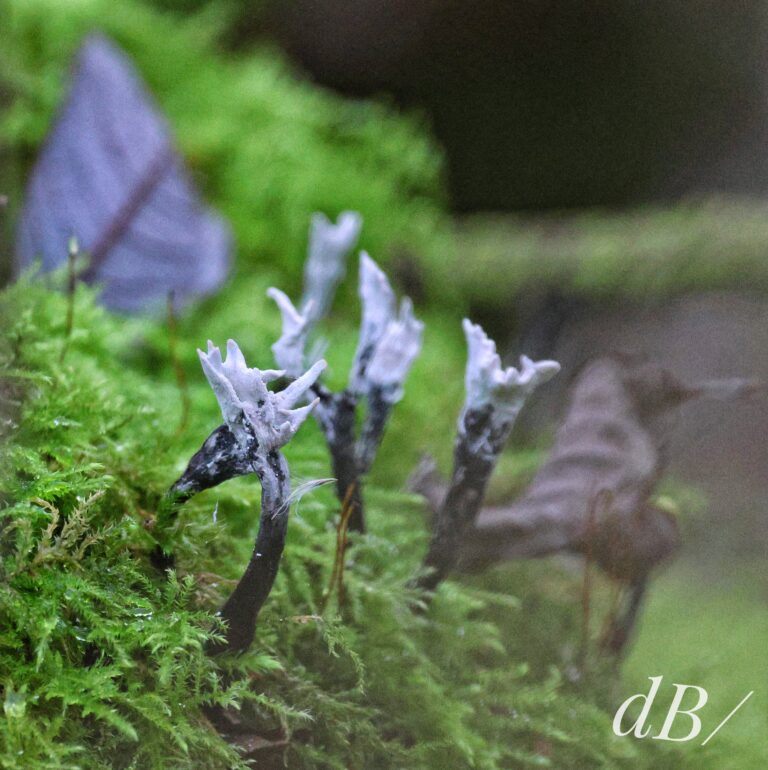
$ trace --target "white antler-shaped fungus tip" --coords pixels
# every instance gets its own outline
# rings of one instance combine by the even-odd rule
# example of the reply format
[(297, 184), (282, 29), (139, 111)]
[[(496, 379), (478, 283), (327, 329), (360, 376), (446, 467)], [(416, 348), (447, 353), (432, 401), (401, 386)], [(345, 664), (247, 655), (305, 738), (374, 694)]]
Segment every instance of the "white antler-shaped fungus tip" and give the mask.
[(465, 409), (478, 409), (490, 403), (496, 410), (515, 416), (527, 397), (539, 385), (550, 379), (561, 369), (557, 362), (548, 360), (535, 362), (525, 356), (521, 356), (519, 370), (514, 367), (503, 368), (494, 341), (489, 338), (480, 326), (464, 318), (463, 326), (468, 346), (468, 356), (465, 377), (466, 396)]
[(366, 252), (360, 252), (359, 293), (362, 305), (362, 316), (358, 344), (351, 371), (349, 387), (354, 392), (360, 394), (365, 392), (366, 370), (377, 345), (389, 325), (395, 318), (396, 299), (386, 275)]
[(399, 318), (388, 323), (383, 334), (376, 345), (367, 369), (366, 378), (371, 385), (391, 392), (391, 401), (398, 401), (402, 396), (402, 387), (413, 363), (421, 349), (424, 324), (414, 317), (412, 302), (406, 297), (401, 302)]
[(363, 251), (360, 255), (359, 284), (359, 294), (362, 304), (362, 325), (374, 342), (381, 335), (388, 322), (394, 317), (395, 312), (396, 300), (394, 292), (385, 273), (370, 256), (367, 252)]
[(227, 357), (223, 362), (219, 348), (209, 343), (208, 353), (198, 352), (204, 372), (217, 398), (225, 421), (242, 448), (252, 447), (255, 439), (255, 452), (263, 455), (285, 444), (296, 431), (314, 406), (316, 401), (307, 406), (296, 409), (291, 408), (312, 386), (326, 366), (325, 361), (319, 361), (282, 391), (274, 392), (268, 390), (265, 384), (285, 374), (282, 370), (262, 370), (247, 367), (244, 356), (235, 342), (230, 339), (227, 344)]
[(309, 314), (314, 306), (314, 301), (310, 300), (303, 313), (299, 312), (285, 293), (273, 287), (267, 290), (267, 296), (275, 301), (280, 311), (282, 320), (282, 332), (280, 338), (271, 346), (276, 362), (286, 373), (289, 377), (296, 378), (300, 376), (305, 368), (305, 348), (310, 327), (310, 321)]
[(548, 381), (558, 374), (561, 368), (560, 364), (553, 360), (544, 360), (536, 362), (524, 355), (520, 356), (521, 368), (520, 383), (524, 385), (528, 385), (534, 388)]
[(347, 256), (357, 243), (362, 226), (362, 217), (358, 212), (346, 211), (340, 214), (335, 225), (323, 213), (317, 213), (312, 216), (310, 227), (308, 253), (304, 274), (304, 290), (301, 303), (302, 313), (307, 316), (311, 324), (325, 316), (329, 309), (337, 287), (345, 273)]
[(234, 387), (224, 371), (222, 359), (220, 350), (209, 339), (206, 353), (198, 349), (198, 353), (204, 373), (218, 401), (225, 422), (230, 426), (235, 423), (242, 412), (242, 406)]
[(315, 363), (304, 373), (299, 377), (294, 380), (281, 392), (274, 396), (280, 399), (282, 408), (290, 408), (301, 399), (310, 389), (319, 378), (320, 374), (324, 371), (327, 366), (326, 360), (321, 359)]

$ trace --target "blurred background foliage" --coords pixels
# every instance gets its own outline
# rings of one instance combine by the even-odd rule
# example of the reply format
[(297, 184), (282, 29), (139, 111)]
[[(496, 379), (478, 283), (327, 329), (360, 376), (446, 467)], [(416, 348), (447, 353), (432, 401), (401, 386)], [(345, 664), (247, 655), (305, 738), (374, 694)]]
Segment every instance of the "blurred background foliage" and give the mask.
[[(204, 193), (233, 224), (238, 247), (238, 267), (244, 274), (269, 264), (280, 271), (287, 291), (297, 292), (304, 257), (308, 212), (321, 210), (333, 216), (351, 207), (362, 212), (367, 224), (361, 245), (385, 263), (417, 253), (437, 262), (445, 247), (447, 229), (440, 184), (440, 156), (415, 119), (400, 118), (372, 101), (347, 101), (298, 80), (278, 52), (262, 48), (245, 55), (221, 53), (216, 45), (227, 17), (214, 2), (189, 19), (131, 0), (117, 5), (106, 0), (80, 0), (65, 4), (49, 0), (3, 0), (2, 98), (5, 103), (0, 130), (3, 162), (2, 187), (10, 197), (11, 217), (19, 204), (24, 180), (67, 85), (68, 65), (85, 33), (101, 28), (131, 56), (170, 121), (183, 153)], [(3, 252), (12, 251), (9, 237)]]
[[(85, 33), (100, 28), (129, 53), (165, 113), (202, 193), (232, 222), (237, 244), (235, 272), (222, 293), (199, 304), (179, 319), (177, 354), (190, 386), (191, 419), (182, 432), (166, 324), (110, 317), (95, 307), (90, 290), (78, 291), (72, 337), (62, 362), (65, 299), (23, 283), (4, 295), (3, 394), (22, 411), (7, 418), (21, 426), (3, 470), (18, 480), (0, 498), (16, 524), (3, 530), (2, 662), (4, 767), (232, 768), (237, 759), (201, 716), (203, 702), (236, 703), (271, 738), (290, 736), (291, 767), (699, 768), (696, 752), (613, 738), (608, 720), (618, 700), (642, 689), (655, 673), (708, 686), (724, 712), (763, 676), (765, 571), (698, 559), (694, 549), (660, 578), (622, 680), (593, 660), (585, 677), (576, 668), (581, 571), (569, 564), (519, 564), (443, 588), (426, 624), (403, 585), (420, 559), (428, 528), (421, 505), (400, 491), (419, 454), (428, 449), (447, 468), (462, 389), (464, 350), (458, 320), (468, 311), (502, 341), (538, 339), (546, 353), (553, 341), (531, 329), (553, 303), (569, 312), (634, 302), (653, 306), (683, 293), (716, 290), (764, 292), (768, 278), (762, 155), (749, 155), (761, 131), (760, 78), (743, 61), (758, 54), (764, 4), (749, 3), (723, 21), (723, 3), (681, 4), (650, 38), (661, 3), (574, 3), (558, 21), (551, 2), (246, 3), (234, 0), (0, 0), (0, 189), (10, 200), (0, 218), (2, 279), (9, 278), (14, 223), (25, 180), (66, 88), (70, 60)], [(272, 284), (297, 297), (311, 211), (337, 212), (352, 207), (366, 217), (361, 245), (386, 267), (398, 288), (412, 294), (427, 325), (424, 344), (373, 471), (370, 533), (353, 544), (346, 617), (332, 604), (322, 620), (314, 619), (333, 558), (335, 507), (328, 489), (302, 501), (292, 519), (284, 567), (264, 615), (255, 651), (239, 662), (210, 663), (200, 652), (216, 609), (250, 551), (259, 488), (248, 480), (232, 482), (187, 506), (177, 533), (180, 579), (167, 581), (148, 570), (146, 526), (159, 496), (219, 417), (193, 351), (207, 340), (238, 339), (249, 361), (267, 365), (280, 318), (263, 293)], [(502, 458), (490, 497), (501, 500), (519, 492), (542, 456), (553, 408)], [(711, 744), (712, 768), (762, 768), (758, 735), (764, 723), (756, 706)], [(358, 308), (350, 278), (326, 324), (331, 385), (343, 383), (354, 347)], [(289, 449), (297, 481), (329, 475), (319, 431), (308, 424)], [(727, 132), (728, 122), (752, 128), (731, 146), (735, 179), (720, 188), (699, 171)], [(75, 570), (69, 543), (50, 540), (51, 508), (80, 522), (74, 548), (90, 530), (101, 533)], [(526, 42), (524, 54), (493, 59), (505, 31)], [(684, 528), (723, 541), (710, 518), (687, 519)], [(91, 643), (106, 649), (95, 674), (81, 666)], [(597, 586), (596, 614), (609, 604), (609, 586)], [(569, 66), (568, 54), (586, 57), (587, 70)], [(83, 639), (83, 615), (97, 620)], [(602, 55), (593, 51), (601, 40), (613, 41)], [(725, 626), (734, 636), (722, 647)]]
[[(378, 48), (369, 52), (356, 91), (374, 94), (385, 88), (394, 94), (381, 100), (345, 99), (310, 84), (275, 45), (288, 36), (282, 3), (242, 3), (235, 0), (129, 0), (116, 7), (104, 0), (77, 0), (63, 5), (52, 0), (2, 0), (4, 38), (0, 74), (0, 186), (9, 197), (9, 210), (2, 223), (4, 276), (9, 276), (13, 221), (26, 176), (64, 93), (71, 57), (85, 33), (99, 28), (114, 38), (133, 59), (171, 123), (181, 149), (206, 197), (233, 223), (238, 250), (238, 275), (267, 265), (278, 269), (288, 291), (297, 291), (305, 240), (307, 211), (322, 210), (331, 216), (348, 207), (360, 210), (367, 220), (361, 245), (390, 268), (396, 281), (419, 299), (452, 304), (460, 312), (477, 309), (487, 320), (510, 322), (505, 307), (522, 297), (543, 297), (554, 287), (562, 295), (602, 299), (668, 296), (693, 290), (765, 288), (765, 204), (748, 185), (694, 184), (677, 192), (694, 196), (670, 206), (649, 203), (667, 198), (662, 184), (626, 201), (640, 204), (637, 209), (593, 209), (586, 213), (521, 214), (521, 209), (550, 208), (555, 201), (536, 201), (535, 183), (525, 183), (530, 199), (511, 193), (504, 199), (463, 204), (466, 186), (451, 180), (463, 164), (476, 170), (482, 163), (466, 164), (449, 142), (447, 164), (428, 131), (431, 127), (445, 143), (431, 100), (402, 96), (393, 83), (379, 80)], [(453, 102), (467, 125), (457, 142), (476, 143), (484, 112), (472, 103), (460, 101), (449, 88), (461, 75), (449, 69), (442, 89), (433, 84), (431, 96), (441, 104)], [(501, 158), (487, 175), (487, 185), (519, 175), (529, 151), (509, 134), (492, 147), (516, 152), (515, 161)], [(318, 4), (341, 23), (330, 39), (341, 45), (361, 21), (332, 3)], [(674, 140), (683, 144), (701, 130), (702, 116), (693, 108)], [(621, 176), (621, 170), (604, 155), (590, 160), (588, 177), (594, 182), (598, 170)], [(514, 216), (464, 216), (454, 226), (447, 215), (450, 209), (474, 213), (488, 209), (517, 211)], [(603, 197), (576, 196), (567, 206), (615, 204), (602, 182)], [(642, 151), (632, 134), (619, 132), (617, 139), (628, 156)], [(657, 111), (670, 119), (663, 102), (626, 120), (652, 122)], [(569, 146), (551, 136), (549, 150), (534, 153), (536, 173), (553, 148)], [(317, 78), (339, 85), (318, 62), (309, 58)], [(707, 91), (707, 60), (697, 62), (702, 90)], [(610, 108), (583, 102), (582, 118)], [(493, 103), (514, 101), (499, 82)], [(531, 96), (515, 109), (529, 116), (535, 103)], [(390, 36), (394, 19), (373, 17)], [(714, 111), (720, 103), (705, 94), (698, 98)], [(446, 24), (455, 8), (429, 18)], [(394, 98), (417, 109), (396, 113)], [(559, 165), (558, 184), (567, 185), (566, 164)], [(730, 36), (749, 36), (735, 21)], [(745, 76), (744, 97), (758, 87)], [(414, 76), (430, 65), (422, 54)], [(756, 149), (749, 167), (755, 167), (764, 154)], [(455, 56), (459, 64), (467, 54), (462, 46)], [(719, 18), (714, 10), (706, 17), (713, 26)], [(573, 138), (571, 121), (561, 128)], [(691, 45), (704, 45), (690, 31)], [(659, 87), (664, 100), (673, 90)], [(738, 113), (728, 118), (738, 128)], [(673, 69), (670, 80), (684, 75)]]

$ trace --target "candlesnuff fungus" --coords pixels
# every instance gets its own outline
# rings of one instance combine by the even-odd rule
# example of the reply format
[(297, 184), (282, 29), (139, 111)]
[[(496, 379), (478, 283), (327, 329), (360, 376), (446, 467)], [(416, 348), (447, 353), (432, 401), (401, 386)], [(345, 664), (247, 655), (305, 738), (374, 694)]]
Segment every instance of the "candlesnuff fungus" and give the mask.
[[(348, 526), (357, 531), (364, 531), (364, 515), (360, 479), (370, 469), (394, 404), (402, 397), (405, 379), (421, 348), (423, 324), (415, 318), (410, 300), (404, 297), (398, 313), (395, 295), (384, 273), (366, 253), (362, 252), (360, 258), (360, 280), (359, 291), (363, 308), (359, 342), (350, 373), (348, 388), (336, 394), (317, 383), (311, 388), (320, 401), (315, 412), (330, 451), (339, 500), (353, 507)], [(277, 364), (291, 376), (303, 370), (308, 331), (312, 323), (311, 304), (298, 311), (282, 291), (271, 287), (267, 293), (277, 304), (281, 312), (283, 326), (281, 337), (272, 347)], [(356, 437), (356, 416), (358, 401), (366, 399), (367, 408), (359, 438)]]
[(230, 339), (227, 344), (227, 357), (223, 361), (219, 348), (208, 342), (208, 353), (198, 351), (203, 369), (219, 403), (225, 422), (235, 439), (240, 457), (258, 477), (262, 487), (260, 525), (252, 556), (243, 576), (219, 614), (228, 624), (223, 650), (243, 650), (249, 646), (253, 637), (257, 615), (270, 591), (276, 576), (284, 546), (290, 503), (290, 476), (287, 462), (279, 449), (289, 441), (317, 403), (317, 399), (302, 407), (294, 408), (304, 397), (327, 365), (321, 360), (279, 392), (268, 391), (266, 383), (282, 376), (282, 371), (248, 368), (243, 355), (236, 343)]
[(402, 398), (404, 382), (421, 348), (424, 325), (415, 318), (409, 297), (403, 297), (397, 314), (395, 296), (386, 276), (367, 253), (361, 251), (359, 289), (363, 311), (358, 345), (350, 373), (348, 389), (357, 398), (364, 397), (367, 401), (367, 410), (356, 452), (359, 475), (369, 471), (393, 406)]
[(308, 254), (304, 270), (304, 289), (300, 305), (303, 314), (311, 325), (327, 315), (338, 285), (346, 273), (346, 259), (358, 240), (362, 226), (362, 217), (358, 212), (346, 211), (340, 214), (335, 225), (323, 213), (315, 213), (312, 217), (310, 227)]
[(244, 650), (252, 641), (257, 616), (272, 587), (283, 551), (290, 503), (290, 477), (288, 465), (280, 450), (290, 439), (317, 404), (318, 399), (299, 407), (325, 367), (325, 361), (318, 361), (279, 392), (270, 391), (266, 384), (283, 376), (284, 371), (249, 368), (237, 344), (229, 339), (226, 358), (222, 359), (220, 350), (209, 341), (207, 353), (198, 352), (204, 372), (217, 398), (225, 424), (216, 429), (193, 457), (183, 475), (171, 488), (171, 495), (184, 501), (197, 492), (238, 475), (256, 473), (262, 488), (260, 525), (252, 556), (243, 576), (220, 612), (228, 624), (225, 642), (211, 648), (213, 652)]
[[(364, 516), (360, 479), (371, 467), (393, 405), (402, 397), (404, 381), (421, 347), (423, 324), (414, 317), (411, 301), (404, 297), (397, 312), (395, 296), (385, 275), (367, 254), (362, 253), (360, 264), (360, 292), (363, 308), (363, 319), (358, 347), (350, 375), (350, 387), (336, 394), (315, 381), (311, 393), (319, 400), (315, 413), (330, 451), (338, 497), (352, 506), (349, 528), (364, 531)], [(271, 348), (282, 374), (292, 379), (301, 378), (307, 366), (306, 345), (315, 320), (314, 308), (321, 295), (331, 297), (338, 281), (324, 278), (319, 266), (326, 264), (332, 273), (345, 262), (346, 251), (359, 234), (360, 216), (347, 211), (334, 226), (318, 214), (313, 220), (309, 260), (315, 260), (305, 290), (307, 301), (299, 311), (284, 292), (271, 287), (266, 294), (277, 303), (282, 319), (282, 334)], [(157, 536), (162, 544), (170, 520), (175, 517), (178, 506), (195, 494), (232, 478), (252, 472), (248, 459), (241, 452), (238, 440), (227, 421), (213, 431), (190, 461), (182, 476), (171, 486), (161, 506)], [(159, 545), (151, 557), (160, 568), (171, 566), (173, 558), (165, 549)], [(362, 397), (368, 402), (359, 440), (356, 436), (357, 405)]]
[(386, 423), (393, 407), (403, 396), (403, 384), (411, 367), (421, 348), (423, 324), (414, 317), (411, 300), (406, 297), (401, 302), (398, 318), (389, 320), (381, 336), (375, 345), (365, 371), (365, 396), (367, 400), (367, 411), (358, 446), (357, 455), (359, 473), (364, 474), (370, 470), (383, 435)]
[(535, 388), (553, 377), (561, 367), (554, 361), (534, 362), (522, 355), (519, 370), (513, 367), (503, 368), (494, 343), (479, 326), (465, 319), (462, 326), (469, 346), (465, 377), (466, 398), (458, 423), (454, 451), (454, 462), (451, 480), (436, 510), (433, 533), (424, 564), (429, 570), (417, 581), (422, 588), (433, 589), (458, 565), (463, 540), (471, 529), (482, 504), (488, 481), (522, 406)]
[[(272, 347), (276, 357), (286, 376), (296, 379), (305, 372), (305, 348), (308, 336), (314, 323), (320, 316), (316, 311), (319, 304), (325, 309), (329, 306), (341, 275), (345, 269), (347, 255), (359, 236), (363, 218), (356, 212), (343, 212), (335, 225), (324, 215), (316, 212), (311, 220), (304, 290), (303, 315), (296, 310), (286, 295), (276, 289), (271, 289), (268, 293), (277, 303), (282, 313), (283, 335)], [(177, 507), (196, 493), (215, 486), (229, 479), (252, 472), (238, 451), (235, 438), (226, 423), (213, 431), (201, 448), (191, 459), (184, 473), (171, 487), (161, 505), (158, 539), (163, 540), (163, 531), (176, 514)], [(164, 548), (158, 547), (152, 555), (153, 562), (159, 567), (172, 566), (173, 558)]]
[[(575, 382), (566, 414), (558, 432), (552, 451), (521, 498), (512, 504), (483, 508), (460, 542), (457, 567), (461, 570), (478, 570), (509, 559), (569, 552), (589, 555), (613, 578), (629, 588), (626, 605), (613, 622), (604, 643), (611, 652), (620, 652), (631, 634), (652, 569), (671, 556), (679, 547), (679, 533), (674, 516), (653, 504), (652, 498), (666, 465), (666, 438), (679, 406), (697, 396), (731, 400), (756, 390), (756, 382), (737, 379), (710, 382), (689, 388), (660, 367), (649, 363), (639, 365), (617, 358), (600, 358), (587, 363)], [(447, 489), (433, 468), (423, 467), (411, 487), (426, 497), (436, 511)], [(594, 503), (602, 495), (603, 506)]]

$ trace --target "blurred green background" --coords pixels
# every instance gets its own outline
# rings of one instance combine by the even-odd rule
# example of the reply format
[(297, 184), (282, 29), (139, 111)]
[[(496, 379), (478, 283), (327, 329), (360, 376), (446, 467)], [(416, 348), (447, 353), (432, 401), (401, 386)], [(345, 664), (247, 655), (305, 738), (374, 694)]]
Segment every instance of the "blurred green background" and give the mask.
[[(194, 346), (234, 336), (251, 355), (266, 356), (279, 320), (263, 295), (268, 284), (298, 295), (310, 213), (359, 209), (365, 220), (361, 245), (385, 266), (398, 290), (410, 293), (427, 325), (424, 354), (415, 367), (374, 471), (374, 484), (396, 496), (421, 452), (429, 450), (448, 468), (455, 417), (461, 401), (464, 350), (458, 322), (464, 313), (483, 323), (505, 352), (559, 357), (564, 376), (533, 403), (493, 481), (496, 500), (518, 493), (545, 450), (573, 372), (588, 355), (617, 348), (652, 354), (685, 379), (733, 375), (768, 376), (768, 92), (765, 81), (766, 3), (743, 3), (527, 2), (240, 2), (236, 0), (0, 0), (0, 190), (10, 201), (0, 216), (0, 267), (3, 283), (12, 277), (13, 229), (28, 174), (65, 90), (72, 56), (86, 32), (100, 28), (130, 54), (170, 123), (202, 194), (232, 222), (236, 241), (236, 266), (223, 292), (181, 317), (179, 355), (195, 392), (201, 431), (215, 412), (197, 369)], [(722, 409), (691, 407), (673, 441), (673, 485), (686, 535), (685, 554), (656, 580), (636, 645), (609, 694), (602, 679), (554, 686), (549, 670), (568, 671), (560, 638), (578, 626), (578, 578), (568, 565), (545, 563), (501, 568), (475, 588), (519, 596), (522, 611), (492, 605), (482, 611), (508, 649), (506, 686), (524, 701), (510, 666), (525, 660), (534, 672), (524, 709), (537, 724), (532, 732), (478, 727), (466, 713), (435, 728), (416, 725), (406, 739), (426, 746), (400, 766), (702, 767), (732, 770), (763, 767), (768, 731), (768, 656), (766, 546), (768, 539), (768, 415), (764, 401)], [(723, 715), (751, 688), (756, 696), (710, 746), (625, 746), (605, 732), (612, 707), (657, 675), (709, 688), (712, 708)], [(174, 393), (163, 325), (104, 320), (83, 310), (83, 356), (102, 325), (117, 324), (122, 343), (101, 353), (107, 383), (123, 365), (135, 368), (137, 381)], [(328, 325), (330, 381), (340, 383), (353, 348), (357, 307), (352, 280), (345, 282)], [(302, 757), (307, 766), (353, 766), (343, 744), (329, 743)], [(414, 684), (409, 705), (387, 692), (378, 705), (415, 720), (420, 709)], [(421, 520), (414, 501), (387, 497), (376, 520), (384, 530), (388, 504)], [(445, 634), (473, 599), (461, 595), (446, 603)], [(316, 437), (304, 445), (306, 474), (323, 472)], [(349, 725), (371, 718), (367, 712), (332, 712), (322, 718)], [(454, 728), (466, 742), (455, 755), (438, 748)], [(451, 696), (488, 706), (466, 681)], [(467, 651), (446, 643), (445, 671)], [(174, 447), (180, 457), (200, 439), (188, 432)], [(28, 336), (61, 333), (48, 317)], [(285, 699), (300, 709), (302, 688), (292, 682)], [(116, 461), (113, 472), (129, 490), (131, 471)], [(521, 749), (494, 758), (494, 741)], [(238, 490), (223, 504), (233, 509), (248, 493)], [(40, 299), (21, 312), (34, 325)], [(306, 654), (292, 654), (283, 663), (309, 665)], [(472, 649), (482, 663), (497, 653)], [(167, 457), (161, 470), (170, 472), (179, 459)], [(245, 553), (228, 542), (223, 553)], [(400, 737), (404, 724), (386, 725)]]

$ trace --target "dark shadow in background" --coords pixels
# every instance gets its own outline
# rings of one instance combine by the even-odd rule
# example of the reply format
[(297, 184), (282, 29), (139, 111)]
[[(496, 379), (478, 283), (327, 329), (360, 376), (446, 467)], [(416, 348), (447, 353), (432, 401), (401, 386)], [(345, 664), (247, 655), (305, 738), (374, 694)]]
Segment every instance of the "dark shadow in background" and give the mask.
[[(353, 96), (390, 93), (401, 106), (424, 108), (447, 152), (452, 199), (456, 211), (563, 208), (590, 205), (618, 205), (673, 198), (693, 192), (765, 193), (768, 189), (768, 108), (766, 6), (765, 0), (643, 0), (296, 0), (272, 5), (268, 27), (295, 60), (319, 82)], [(249, 35), (246, 21), (239, 28), (241, 37)]]

